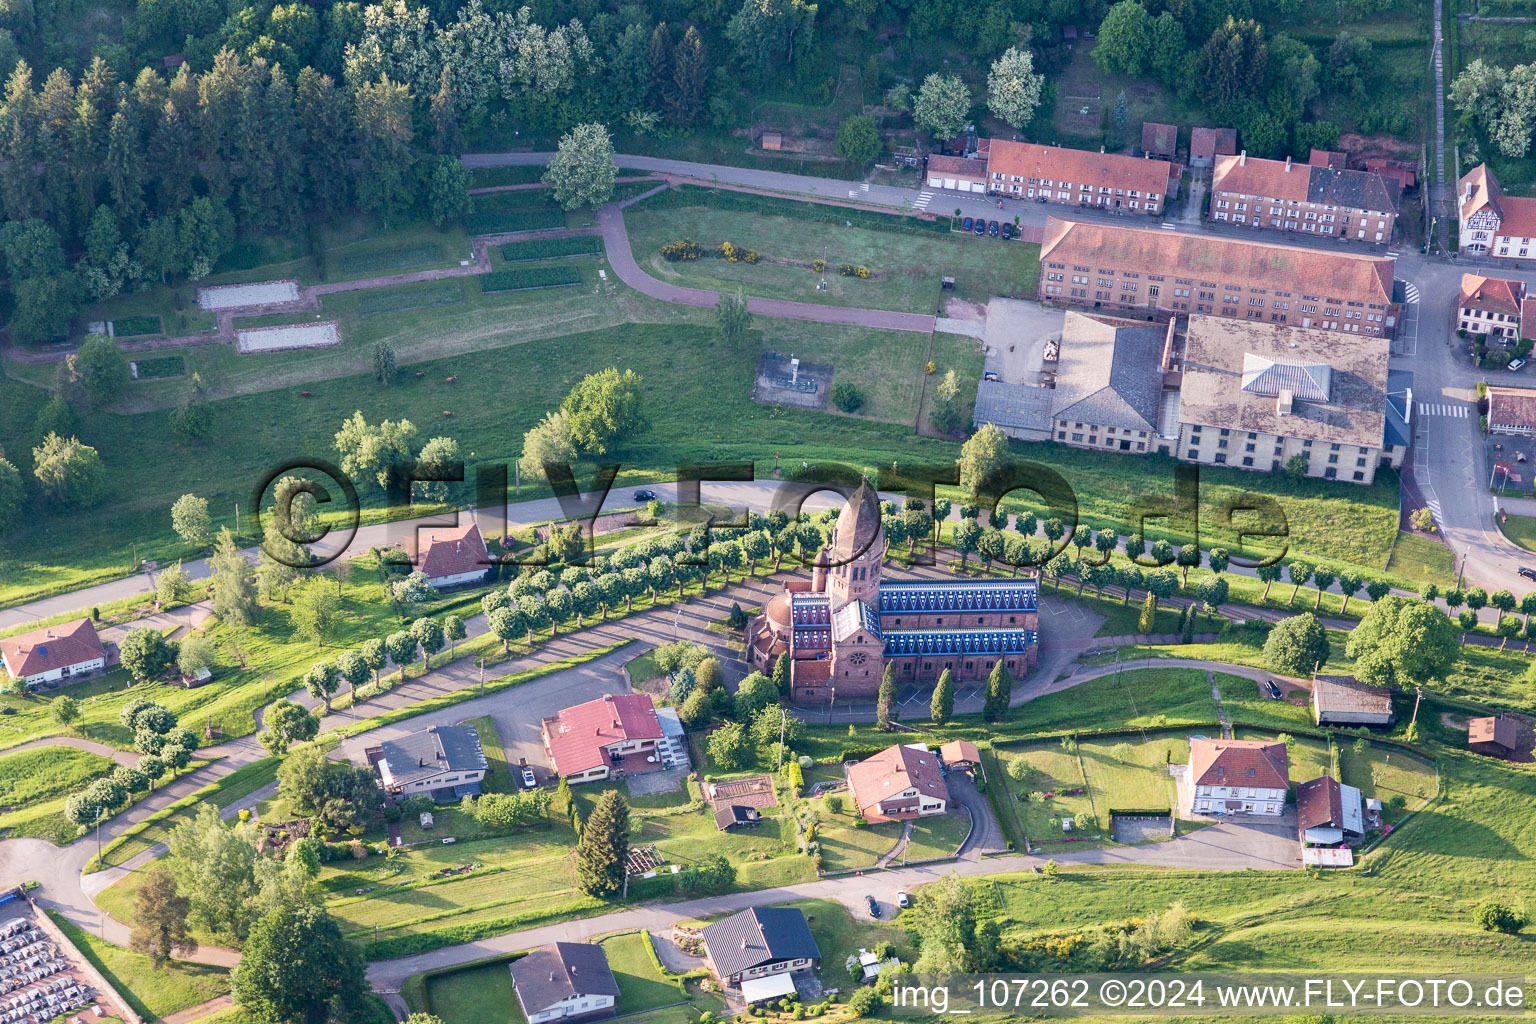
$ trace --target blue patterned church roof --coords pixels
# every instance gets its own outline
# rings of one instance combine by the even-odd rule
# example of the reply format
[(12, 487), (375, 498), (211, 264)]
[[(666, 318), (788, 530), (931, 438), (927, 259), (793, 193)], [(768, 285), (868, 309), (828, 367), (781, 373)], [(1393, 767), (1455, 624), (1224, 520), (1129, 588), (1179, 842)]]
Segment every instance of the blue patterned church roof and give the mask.
[(879, 593), (880, 612), (918, 611), (986, 611), (1037, 610), (1038, 584), (1034, 581), (993, 581), (985, 584), (917, 583), (884, 583)]
[(951, 654), (994, 654), (1019, 653), (1038, 643), (1037, 631), (1033, 630), (957, 630), (923, 631), (892, 630), (885, 633), (883, 654), (888, 657), (921, 656)]

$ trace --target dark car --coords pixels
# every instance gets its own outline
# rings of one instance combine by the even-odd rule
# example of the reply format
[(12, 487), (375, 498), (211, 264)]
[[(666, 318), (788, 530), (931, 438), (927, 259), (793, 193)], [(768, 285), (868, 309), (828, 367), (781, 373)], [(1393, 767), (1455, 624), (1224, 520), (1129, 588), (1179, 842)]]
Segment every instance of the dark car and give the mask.
[(962, 229), (967, 232), (971, 231), (974, 225), (974, 218), (968, 216), (963, 218), (962, 225)]
[(1536, 581), (1536, 570), (1522, 566), (1517, 569), (1518, 575), (1529, 580)]
[(1005, 240), (1011, 239), (1013, 235), (1013, 224), (1005, 222), (1002, 226), (1001, 231), (1001, 237)]
[(1000, 230), (1000, 226), (998, 221), (994, 220), (988, 224), (988, 234), (993, 237), (998, 237)]
[(648, 501), (656, 499), (656, 493), (648, 489), (641, 489), (633, 493), (633, 501)]
[(879, 918), (881, 914), (878, 902), (872, 895), (867, 895), (866, 899), (871, 918)]
[(1265, 686), (1269, 696), (1273, 699), (1281, 699), (1281, 690), (1273, 679), (1266, 681)]
[(986, 231), (986, 227), (987, 221), (983, 218), (977, 218), (974, 227), (974, 233), (979, 236), (984, 235)]

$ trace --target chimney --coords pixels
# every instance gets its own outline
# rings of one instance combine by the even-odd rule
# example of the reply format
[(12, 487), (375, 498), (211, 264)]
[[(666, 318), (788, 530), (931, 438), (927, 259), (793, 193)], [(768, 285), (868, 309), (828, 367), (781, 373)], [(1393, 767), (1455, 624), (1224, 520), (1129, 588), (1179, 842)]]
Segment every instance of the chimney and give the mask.
[(1286, 159), (1285, 168), (1285, 173), (1290, 173), (1292, 164), (1292, 158), (1288, 155)]
[(1246, 150), (1242, 150), (1240, 154), (1240, 167), (1246, 167)]
[(1279, 393), (1277, 400), (1277, 416), (1284, 417), (1292, 415), (1294, 398), (1293, 392), (1287, 389), (1282, 389)]
[(1106, 153), (1105, 146), (1101, 144), (1100, 153), (1102, 154)]
[(740, 948), (744, 951), (747, 947), (747, 941), (745, 937), (740, 940)]

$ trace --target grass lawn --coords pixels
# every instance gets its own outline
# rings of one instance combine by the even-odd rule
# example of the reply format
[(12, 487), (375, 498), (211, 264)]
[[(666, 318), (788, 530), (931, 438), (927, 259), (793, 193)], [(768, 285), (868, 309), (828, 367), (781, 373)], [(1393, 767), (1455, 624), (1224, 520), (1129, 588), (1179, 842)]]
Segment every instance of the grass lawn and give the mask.
[(631, 932), (606, 938), (600, 943), (619, 988), (620, 994), (615, 1007), (617, 1014), (622, 1015), (651, 1009), (681, 1001), (682, 997), (675, 982), (667, 980), (657, 972), (646, 949), (644, 936), (638, 932)]
[(653, 649), (631, 659), (624, 664), (632, 684), (639, 684), (663, 675), (654, 658)]
[(0, 757), (0, 835), (7, 837), (40, 837), (62, 846), (76, 838), (77, 828), (62, 816), (63, 804), (68, 795), (98, 778), (111, 774), (116, 764), (109, 758), (65, 746), (33, 750)]
[(519, 786), (513, 777), (493, 716), (487, 715), (470, 720), (467, 724), (474, 726), (489, 766), (481, 787), (484, 792), (507, 793), (516, 792)]
[(1505, 521), (1500, 524), (1500, 529), (1509, 540), (1529, 551), (1536, 552), (1536, 517), (1516, 515), (1509, 515)]
[(1216, 679), (1221, 691), (1223, 705), (1231, 721), (1247, 725), (1280, 729), (1297, 728), (1310, 730), (1315, 728), (1306, 692), (1288, 691), (1284, 699), (1274, 700), (1255, 680), (1217, 672)]
[[(1288, 747), (1291, 782), (1298, 784), (1331, 773), (1328, 740), (1307, 736), (1294, 736)], [(1241, 740), (1256, 740), (1273, 741), (1278, 738), (1279, 733), (1240, 729), (1234, 730), (1234, 738)]]
[[(1000, 797), (1005, 793), (1010, 816), (1022, 825), (1024, 836), (1034, 843), (1059, 839), (1062, 835), (1058, 820), (1063, 817), (1077, 817), (1092, 813), (1092, 802), (1088, 793), (1068, 794), (1067, 790), (1086, 789), (1086, 782), (1076, 757), (1064, 750), (1058, 742), (1041, 741), (1020, 746), (993, 747), (1004, 773), (992, 777), (992, 785), (1001, 787)], [(1023, 781), (1015, 780), (1009, 770), (1010, 763), (1021, 759), (1031, 770)]]
[[(1096, 729), (1141, 727), (1150, 728), (1191, 724), (1207, 724), (1216, 721), (1216, 710), (1204, 671), (1197, 669), (1156, 669), (1128, 670), (1098, 678), (1031, 700), (1011, 713), (1020, 728), (1033, 732), (1074, 731), (1087, 724)], [(1086, 721), (1082, 710), (1086, 707), (1095, 709), (1092, 718)]]
[(872, 867), (881, 856), (890, 851), (899, 839), (903, 824), (898, 821), (876, 823), (857, 826), (842, 823), (839, 817), (823, 823), (818, 834), (820, 842), (824, 873)]
[(1109, 813), (1117, 811), (1173, 808), (1176, 799), (1174, 783), (1168, 772), (1168, 764), (1186, 762), (1188, 747), (1187, 733), (1153, 735), (1145, 742), (1135, 735), (1108, 741), (1083, 741), (1079, 751), (1086, 772), (1100, 826), (1107, 831)]
[(971, 826), (970, 817), (962, 809), (960, 813), (949, 813), (918, 818), (912, 822), (912, 832), (903, 856), (906, 862), (953, 856), (967, 837)]
[[(1383, 801), (1385, 821), (1389, 824), (1395, 824), (1437, 792), (1435, 766), (1404, 751), (1372, 745), (1362, 754), (1355, 754), (1352, 740), (1339, 737), (1342, 781), (1360, 789), (1365, 798), (1379, 798)], [(1402, 796), (1406, 805), (1399, 811), (1390, 802), (1397, 796)]]
[[(1454, 559), (1450, 549), (1436, 538), (1404, 531), (1399, 533), (1397, 544), (1387, 565), (1388, 573), (1419, 581), (1434, 583), (1443, 589), (1455, 585)], [(1529, 519), (1530, 538), (1523, 546), (1536, 551), (1536, 523), (1536, 519)]]
[(154, 968), (147, 957), (110, 944), (76, 927), (50, 911), (52, 919), (130, 1004), (133, 1010), (148, 1020), (154, 1020), (229, 993), (229, 978), (227, 969), (183, 962), (173, 962), (161, 969)]
[(490, 1022), (521, 1024), (525, 1020), (512, 982), (507, 959), (429, 977), (426, 982), (426, 998), (429, 1012), (441, 1019), (444, 1024), (486, 1024)]
[[(747, 294), (823, 304), (931, 313), (940, 303), (940, 278), (951, 275), (957, 280), (953, 296), (984, 304), (992, 295), (1033, 299), (1039, 272), (1039, 245), (976, 237), (963, 233), (907, 233), (852, 227), (701, 206), (650, 209), (642, 202), (624, 213), (636, 262), (653, 277), (676, 284), (717, 290), (743, 288)], [(661, 246), (686, 236), (701, 242), (706, 254), (697, 260), (669, 263), (659, 253)], [(708, 254), (726, 240), (741, 249), (756, 249), (762, 258), (757, 264), (733, 263)], [(843, 264), (869, 267), (870, 279), (839, 275), (838, 267)], [(827, 253), (826, 291), (817, 290), (823, 275), (811, 265)]]
[(841, 903), (825, 900), (800, 900), (783, 905), (798, 908), (805, 914), (809, 928), (821, 954), (820, 967), (816, 973), (825, 988), (838, 987), (846, 992), (849, 988), (849, 975), (845, 965), (847, 957), (862, 948), (871, 949), (882, 941), (891, 941), (899, 958), (910, 963), (915, 955), (908, 935), (894, 922), (872, 920), (866, 917), (855, 918)]
[(142, 380), (177, 377), (183, 376), (185, 372), (185, 362), (181, 356), (167, 356), (151, 359), (133, 360), (137, 373), (137, 379)]

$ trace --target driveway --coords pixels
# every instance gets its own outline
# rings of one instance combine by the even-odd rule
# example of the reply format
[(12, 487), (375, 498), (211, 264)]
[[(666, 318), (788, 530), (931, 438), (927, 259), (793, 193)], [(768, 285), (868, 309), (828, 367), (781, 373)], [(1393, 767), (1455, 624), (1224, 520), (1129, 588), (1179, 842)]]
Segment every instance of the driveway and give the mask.
[(1037, 303), (1003, 298), (991, 298), (987, 308), (985, 343), (985, 370), (998, 373), (1004, 383), (1036, 385), (1040, 383), (1044, 348), (1047, 340), (1060, 337), (1064, 313), (1059, 309), (1047, 309)]
[(970, 834), (960, 848), (958, 854), (961, 859), (978, 860), (983, 854), (1004, 851), (1007, 845), (990, 800), (978, 790), (975, 782), (970, 775), (960, 771), (950, 771), (946, 778), (952, 801), (964, 807), (971, 817), (972, 827)]

